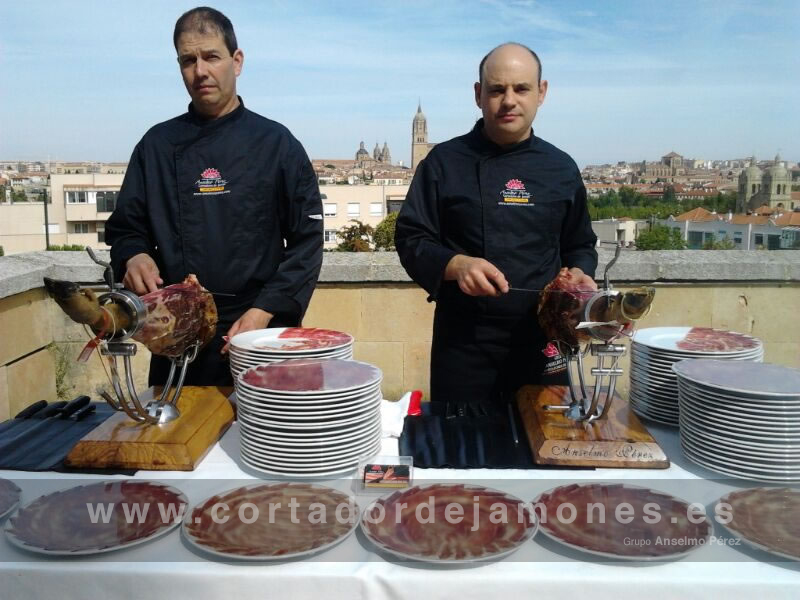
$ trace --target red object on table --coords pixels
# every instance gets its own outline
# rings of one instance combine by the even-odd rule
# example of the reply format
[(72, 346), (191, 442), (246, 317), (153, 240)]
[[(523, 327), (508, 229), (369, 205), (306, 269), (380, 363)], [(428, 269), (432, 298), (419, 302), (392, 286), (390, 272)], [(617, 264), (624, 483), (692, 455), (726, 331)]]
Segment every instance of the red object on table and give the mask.
[(423, 395), (421, 390), (414, 390), (411, 394), (407, 415), (414, 416), (418, 416), (422, 414), (421, 405), (421, 400)]

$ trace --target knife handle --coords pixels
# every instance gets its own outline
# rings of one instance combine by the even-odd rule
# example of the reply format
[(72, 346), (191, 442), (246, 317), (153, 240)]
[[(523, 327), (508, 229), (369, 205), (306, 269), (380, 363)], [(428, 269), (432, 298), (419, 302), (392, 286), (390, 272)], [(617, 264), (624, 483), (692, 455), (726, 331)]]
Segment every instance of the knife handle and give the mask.
[(32, 419), (45, 419), (56, 415), (67, 405), (67, 401), (60, 401), (49, 404), (46, 408), (36, 412)]
[(17, 419), (26, 419), (31, 417), (35, 413), (46, 407), (48, 403), (44, 399), (33, 403), (18, 413), (14, 418)]
[(69, 402), (62, 410), (59, 418), (66, 419), (79, 410), (87, 406), (90, 402), (89, 396), (85, 395), (81, 395)]

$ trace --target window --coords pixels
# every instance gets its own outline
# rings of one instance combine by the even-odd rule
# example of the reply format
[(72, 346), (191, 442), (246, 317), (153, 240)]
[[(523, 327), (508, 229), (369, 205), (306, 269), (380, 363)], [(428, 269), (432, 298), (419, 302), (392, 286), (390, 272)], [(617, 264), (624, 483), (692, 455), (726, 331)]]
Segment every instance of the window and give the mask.
[(74, 223), (73, 226), (74, 233), (81, 234), (89, 233), (89, 224), (87, 223)]
[(738, 245), (742, 244), (742, 238), (737, 236), (734, 236), (734, 240), (733, 238), (734, 243)]
[(97, 231), (98, 243), (105, 243), (105, 231), (103, 230), (99, 230)]
[(370, 205), (370, 216), (382, 216), (383, 212), (383, 207), (382, 203), (378, 202), (371, 202)]
[(754, 243), (757, 245), (763, 245), (764, 243), (763, 234), (755, 234), (754, 237)]
[(348, 217), (358, 217), (360, 214), (360, 203), (348, 203), (347, 207), (347, 211)]
[(337, 205), (334, 203), (324, 203), (324, 217), (335, 217), (337, 213)]
[(113, 191), (108, 191), (102, 192), (96, 192), (97, 204), (97, 208), (98, 212), (113, 212), (115, 208), (119, 192)]
[(67, 191), (66, 194), (66, 199), (67, 203), (87, 203), (87, 192), (83, 191)]
[(333, 243), (337, 242), (337, 230), (324, 230), (324, 243)]

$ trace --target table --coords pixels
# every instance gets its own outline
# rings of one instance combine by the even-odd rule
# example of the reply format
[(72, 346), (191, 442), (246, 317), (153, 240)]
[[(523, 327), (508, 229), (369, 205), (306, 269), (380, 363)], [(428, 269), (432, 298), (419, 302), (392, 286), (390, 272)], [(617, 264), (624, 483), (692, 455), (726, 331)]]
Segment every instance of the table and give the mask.
[[(539, 534), (507, 559), (468, 568), (402, 563), (375, 553), (358, 532), (335, 548), (303, 561), (247, 564), (209, 560), (192, 551), (177, 532), (135, 547), (90, 558), (55, 559), (28, 554), (0, 539), (0, 600), (59, 597), (65, 600), (100, 598), (180, 598), (201, 599), (314, 598), (353, 600), (368, 598), (431, 600), (442, 598), (465, 600), (503, 597), (559, 599), (585, 595), (595, 600), (679, 598), (800, 598), (800, 562), (771, 562), (767, 554), (717, 544), (702, 548), (682, 560), (662, 563), (607, 562), (564, 548)], [(571, 480), (622, 480), (659, 489), (709, 505), (737, 483), (711, 480), (718, 476), (683, 459), (674, 429), (652, 425), (650, 429), (674, 464), (667, 470), (506, 470), (416, 470), (416, 481), (448, 479), (484, 483), (530, 500), (542, 491)], [(238, 430), (235, 423), (194, 472), (138, 472), (134, 478), (168, 481), (185, 491), (191, 505), (219, 491), (253, 481), (254, 476), (242, 469), (238, 457)], [(86, 479), (112, 479), (117, 477), (0, 471), (0, 477), (12, 479), (23, 489), (23, 503), (32, 499), (31, 488), (63, 489)], [(383, 454), (397, 454), (397, 440), (388, 437), (383, 443)], [(350, 481), (338, 481), (331, 485), (346, 489)]]

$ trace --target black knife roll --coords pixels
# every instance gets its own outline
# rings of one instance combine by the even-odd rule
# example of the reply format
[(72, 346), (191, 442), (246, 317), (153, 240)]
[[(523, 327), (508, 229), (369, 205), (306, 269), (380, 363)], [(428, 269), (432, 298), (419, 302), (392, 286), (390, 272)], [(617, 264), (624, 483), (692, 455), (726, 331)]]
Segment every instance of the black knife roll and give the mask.
[(64, 417), (63, 409), (69, 404), (65, 403), (52, 403), (45, 406), (39, 401), (40, 409), (28, 411), (37, 407), (32, 406), (24, 410), (16, 417), (0, 424), (0, 469), (33, 471), (66, 470), (62, 462), (78, 441), (116, 412), (105, 403), (89, 403), (87, 397), (85, 402), (73, 405), (78, 409)]
[(442, 402), (423, 403), (423, 414), (419, 416), (409, 416), (405, 418), (403, 431), (399, 440), (400, 455), (413, 456), (415, 468), (516, 468), (520, 469), (539, 468), (534, 462), (525, 431), (515, 407), (511, 404), (499, 403), (490, 405), (478, 404), (453, 404)]

